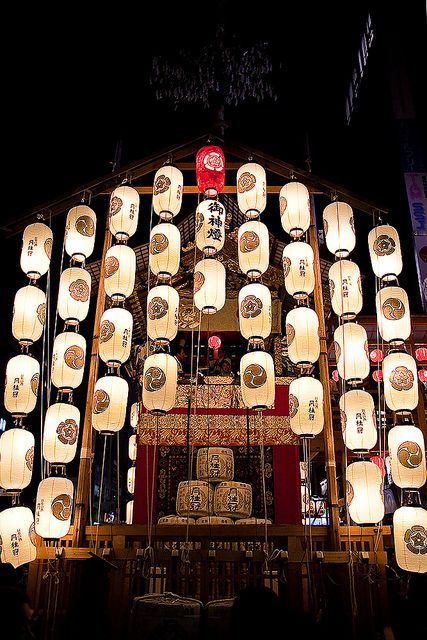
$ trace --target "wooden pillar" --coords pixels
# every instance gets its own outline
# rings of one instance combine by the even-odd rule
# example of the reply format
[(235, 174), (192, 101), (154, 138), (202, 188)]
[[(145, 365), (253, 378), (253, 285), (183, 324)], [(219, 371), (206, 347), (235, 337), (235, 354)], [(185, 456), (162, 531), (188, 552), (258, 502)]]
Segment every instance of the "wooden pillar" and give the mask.
[[(418, 385), (418, 403), (416, 409), (417, 413), (418, 425), (422, 432), (426, 441), (427, 439), (427, 428), (426, 413), (424, 399), (424, 392), (423, 387), (421, 382), (417, 378), (416, 382)], [(412, 331), (409, 338), (409, 342), (411, 347), (412, 355), (415, 359), (415, 344), (413, 335)]]

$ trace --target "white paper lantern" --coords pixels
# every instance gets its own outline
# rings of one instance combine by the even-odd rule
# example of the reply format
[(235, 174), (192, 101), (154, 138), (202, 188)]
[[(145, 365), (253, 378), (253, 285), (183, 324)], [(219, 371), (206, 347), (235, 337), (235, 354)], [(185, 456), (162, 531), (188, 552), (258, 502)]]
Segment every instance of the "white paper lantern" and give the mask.
[(86, 340), (82, 335), (74, 332), (65, 332), (57, 335), (54, 342), (52, 355), (51, 378), (52, 384), (58, 388), (65, 391), (70, 391), (76, 388), (81, 384), (83, 379), (86, 354)]
[(21, 428), (13, 428), (4, 432), (0, 438), (0, 486), (9, 491), (19, 491), (28, 486), (31, 481), (33, 468), (35, 440), (33, 434), (28, 431)]
[(423, 434), (420, 429), (411, 424), (402, 424), (394, 427), (389, 431), (388, 438), (388, 445), (390, 457), (392, 479), (395, 484), (402, 488), (412, 488), (417, 489), (423, 486), (426, 480), (426, 470), (425, 447)]
[(117, 307), (113, 307), (104, 311), (100, 322), (99, 345), (99, 357), (110, 367), (117, 367), (127, 361), (130, 355), (132, 339), (133, 321), (132, 313), (123, 308)]
[(178, 272), (180, 264), (181, 240), (181, 235), (179, 229), (171, 223), (161, 223), (152, 228), (150, 235), (149, 256), (149, 264), (151, 271), (161, 279), (168, 279)]
[(313, 437), (322, 432), (324, 424), (323, 399), (323, 387), (321, 382), (315, 378), (307, 376), (292, 380), (289, 386), (289, 409), (290, 427), (295, 434), (304, 437)]
[(225, 305), (226, 287), (226, 273), (225, 268), (222, 263), (210, 257), (200, 261), (195, 265), (194, 272), (194, 305), (205, 314), (213, 314), (220, 310)]
[(240, 289), (238, 299), (239, 325), (242, 336), (247, 339), (253, 344), (261, 342), (271, 334), (271, 294), (269, 289), (265, 285), (255, 282), (244, 286)]
[(52, 250), (53, 238), (52, 230), (46, 225), (42, 223), (34, 223), (25, 228), (23, 235), (20, 264), (23, 271), (30, 279), (35, 280), (44, 275), (49, 269)]
[(129, 186), (120, 186), (113, 191), (110, 198), (109, 219), (109, 228), (111, 233), (115, 236), (118, 241), (126, 240), (136, 232), (138, 223), (139, 207), (140, 198), (137, 190)]
[(354, 226), (353, 211), (350, 205), (343, 202), (335, 201), (326, 206), (323, 212), (323, 220), (325, 235), (325, 239), (328, 250), (337, 257), (344, 258), (348, 256), (355, 247), (356, 240)]
[(135, 490), (135, 478), (136, 468), (137, 467), (133, 466), (128, 469), (127, 474), (127, 489), (128, 493), (133, 494), (134, 494)]
[(296, 299), (305, 299), (313, 292), (315, 283), (314, 268), (314, 256), (313, 251), (310, 245), (304, 242), (292, 242), (284, 247), (282, 258), (286, 291)]
[(407, 294), (403, 288), (395, 286), (388, 286), (378, 291), (376, 295), (376, 305), (377, 321), (380, 334), (384, 341), (392, 345), (402, 344), (411, 335), (411, 323), (409, 302)]
[(96, 223), (96, 214), (91, 208), (85, 205), (79, 205), (70, 209), (67, 215), (65, 234), (65, 251), (70, 257), (79, 262), (84, 262), (93, 252), (95, 243)]
[(142, 403), (138, 402), (134, 402), (131, 406), (130, 415), (130, 424), (133, 429), (138, 429), (141, 411), (142, 407)]
[(266, 173), (263, 167), (256, 163), (246, 163), (239, 168), (237, 172), (237, 200), (239, 208), (246, 217), (248, 219), (258, 218), (261, 213), (265, 210), (267, 198)]
[(279, 196), (281, 223), (284, 230), (293, 237), (299, 237), (305, 233), (310, 225), (310, 199), (308, 190), (306, 186), (299, 182), (290, 182), (282, 187)]
[(132, 462), (136, 461), (137, 455), (137, 447), (138, 445), (137, 440), (137, 436), (138, 435), (134, 434), (129, 437), (128, 446), (128, 456)]
[(166, 345), (177, 336), (178, 328), (179, 295), (177, 290), (168, 285), (161, 285), (151, 288), (147, 297), (147, 330), (148, 336), (158, 344)]
[(252, 351), (243, 355), (240, 361), (240, 383), (243, 402), (247, 408), (260, 410), (269, 408), (274, 404), (275, 396), (275, 383), (274, 364), (272, 356), (268, 353), (263, 351)]
[(367, 336), (366, 331), (363, 326), (352, 322), (348, 322), (336, 328), (334, 335), (336, 360), (338, 372), (341, 378), (352, 384), (360, 384), (369, 374), (370, 367), (369, 360)]
[(92, 426), (97, 431), (106, 434), (111, 434), (120, 431), (123, 427), (125, 422), (128, 396), (129, 387), (126, 380), (116, 375), (107, 375), (97, 380), (95, 384), (92, 407)]
[(62, 477), (50, 477), (41, 481), (38, 487), (35, 512), (35, 530), (37, 534), (46, 539), (58, 539), (63, 537), (68, 534), (69, 530), (73, 506), (73, 497), (74, 491), (73, 484), (69, 479)]
[(10, 563), (15, 568), (32, 561), (36, 559), (36, 540), (33, 514), (29, 508), (19, 506), (6, 509), (0, 512), (0, 558), (2, 563)]
[(164, 220), (170, 220), (181, 210), (183, 187), (183, 174), (179, 169), (172, 165), (165, 165), (157, 171), (154, 178), (153, 193), (153, 207), (155, 212)]
[(82, 268), (73, 267), (64, 270), (61, 275), (60, 279), (58, 299), (58, 314), (67, 324), (74, 325), (84, 320), (87, 316), (89, 309), (91, 289), (91, 275), (87, 270)]
[(318, 316), (314, 310), (307, 307), (302, 306), (291, 310), (286, 317), (286, 332), (288, 351), (288, 355), (291, 362), (301, 368), (308, 368), (319, 359), (320, 351), (319, 328)]
[(42, 335), (44, 326), (46, 309), (46, 295), (42, 290), (32, 285), (28, 285), (19, 289), (15, 296), (13, 308), (12, 331), (14, 338), (18, 340), (21, 345), (29, 345), (38, 340)]
[(359, 452), (370, 450), (376, 445), (377, 440), (376, 417), (373, 397), (368, 392), (361, 390), (350, 390), (342, 395), (339, 400), (341, 423), (344, 444), (351, 450)]
[(406, 353), (402, 352), (391, 352), (383, 359), (383, 371), (384, 391), (385, 401), (389, 409), (398, 413), (405, 412), (409, 412), (415, 409), (418, 403), (418, 384), (416, 363), (413, 357)]
[(350, 516), (357, 524), (371, 524), (380, 522), (384, 516), (384, 507), (382, 481), (381, 471), (377, 465), (371, 462), (362, 461), (358, 461), (349, 465), (346, 470), (347, 488), (347, 505)]
[(24, 416), (33, 411), (36, 405), (37, 399), (40, 376), (40, 365), (36, 359), (28, 355), (21, 354), (10, 359), (6, 368), (4, 403), (6, 410), (16, 417)]
[(143, 378), (143, 405), (149, 411), (155, 414), (163, 414), (172, 409), (175, 404), (177, 385), (177, 360), (169, 354), (161, 353), (156, 353), (147, 357), (144, 363)]
[(133, 520), (134, 500), (131, 500), (127, 502), (126, 507), (126, 524), (133, 524)]
[(134, 249), (123, 244), (116, 244), (109, 248), (105, 256), (105, 274), (104, 285), (105, 293), (114, 301), (123, 301), (131, 295), (134, 289), (136, 268), (136, 257)]
[(356, 263), (348, 260), (339, 260), (332, 265), (329, 270), (329, 283), (332, 307), (335, 313), (340, 316), (345, 320), (353, 319), (361, 311), (363, 303), (360, 270)]
[(250, 278), (258, 278), (268, 269), (269, 263), (269, 235), (267, 226), (263, 223), (257, 220), (252, 220), (240, 225), (238, 232), (238, 254), (239, 266), (242, 272)]
[(80, 421), (80, 412), (78, 408), (71, 404), (59, 402), (51, 405), (48, 409), (45, 417), (43, 437), (43, 455), (46, 460), (51, 463), (66, 464), (72, 461), (75, 457), (77, 450)]
[(396, 561), (399, 567), (405, 571), (420, 573), (427, 573), (427, 510), (420, 507), (408, 507), (404, 506), (397, 509), (393, 515), (393, 533)]
[(197, 207), (195, 216), (196, 234), (196, 247), (206, 255), (214, 255), (223, 248), (225, 240), (225, 208), (218, 200), (208, 199), (201, 202)]
[(368, 237), (369, 252), (373, 271), (377, 277), (387, 282), (395, 279), (401, 272), (403, 266), (399, 236), (395, 228), (390, 225), (379, 225), (370, 231)]

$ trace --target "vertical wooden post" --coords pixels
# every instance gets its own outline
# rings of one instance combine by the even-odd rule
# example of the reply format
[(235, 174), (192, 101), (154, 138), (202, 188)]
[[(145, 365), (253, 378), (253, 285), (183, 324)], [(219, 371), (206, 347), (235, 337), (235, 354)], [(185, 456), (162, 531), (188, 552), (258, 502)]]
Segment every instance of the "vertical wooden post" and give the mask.
[[(418, 392), (419, 390), (418, 399), (418, 403), (416, 408), (418, 421), (418, 425), (421, 430), (423, 434), (425, 439), (427, 438), (427, 426), (425, 406), (423, 394), (423, 389), (422, 384), (417, 378), (416, 382), (418, 385)], [(412, 356), (415, 357), (415, 344), (412, 330), (409, 339), (410, 347), (411, 345)]]

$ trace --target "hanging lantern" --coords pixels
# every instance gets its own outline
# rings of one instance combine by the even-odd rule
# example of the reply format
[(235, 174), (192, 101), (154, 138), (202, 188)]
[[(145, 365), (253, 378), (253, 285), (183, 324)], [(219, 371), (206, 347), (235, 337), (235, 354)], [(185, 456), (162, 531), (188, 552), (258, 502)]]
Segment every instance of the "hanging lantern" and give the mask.
[(58, 299), (58, 314), (67, 324), (76, 325), (87, 317), (89, 309), (91, 289), (91, 275), (87, 270), (82, 268), (73, 267), (64, 270), (61, 275), (60, 279)]
[(128, 456), (132, 462), (136, 461), (137, 455), (137, 446), (138, 446), (136, 433), (130, 436), (128, 444)]
[(92, 407), (92, 425), (95, 430), (105, 435), (109, 435), (120, 431), (123, 427), (125, 422), (129, 387), (126, 380), (116, 375), (107, 375), (97, 380), (95, 384)]
[(332, 372), (331, 377), (335, 382), (339, 382), (339, 374), (337, 369), (334, 369)]
[(349, 465), (346, 470), (347, 488), (347, 505), (350, 516), (357, 524), (371, 524), (380, 522), (384, 516), (384, 505), (381, 470), (373, 462), (358, 461)]
[(0, 438), (0, 486), (9, 491), (19, 491), (28, 486), (31, 481), (33, 468), (35, 440), (33, 434), (26, 430), (21, 428), (13, 428), (4, 432)]
[(135, 477), (136, 467), (133, 466), (128, 469), (127, 474), (127, 490), (130, 494), (134, 494), (135, 490)]
[(91, 208), (85, 205), (79, 205), (70, 209), (67, 216), (65, 231), (65, 251), (71, 258), (79, 262), (84, 262), (93, 252), (95, 243), (96, 223), (96, 214)]
[(225, 240), (225, 208), (218, 200), (208, 199), (201, 202), (196, 209), (195, 226), (196, 224), (196, 247), (208, 256), (212, 256), (223, 248)]
[(45, 417), (43, 437), (43, 456), (49, 463), (66, 464), (72, 461), (75, 457), (77, 449), (80, 420), (80, 412), (78, 408), (71, 404), (59, 402), (51, 405), (48, 409)]
[(384, 358), (383, 365), (384, 393), (386, 403), (389, 409), (398, 413), (402, 413), (409, 412), (416, 408), (418, 401), (418, 388), (416, 362), (413, 357), (404, 352), (391, 352)]
[(137, 430), (139, 425), (140, 415), (142, 407), (142, 403), (138, 402), (134, 402), (136, 403), (132, 403), (130, 413), (130, 423), (132, 428), (136, 430)]
[(313, 251), (310, 245), (304, 242), (292, 242), (284, 247), (282, 258), (286, 291), (297, 300), (305, 299), (313, 292), (315, 283), (314, 270), (314, 256)]
[(266, 174), (264, 168), (260, 165), (256, 163), (246, 163), (239, 168), (237, 172), (237, 200), (239, 208), (246, 217), (248, 219), (258, 218), (261, 213), (265, 210), (267, 197), (266, 178)]
[(129, 186), (120, 186), (113, 191), (110, 198), (109, 219), (109, 227), (110, 231), (118, 241), (125, 241), (136, 232), (138, 223), (139, 207), (140, 198), (137, 190)]
[(384, 354), (382, 350), (380, 349), (374, 349), (374, 350), (370, 352), (369, 356), (371, 361), (375, 363), (382, 362), (384, 358)]
[(412, 424), (402, 424), (393, 427), (389, 432), (388, 437), (388, 444), (390, 457), (392, 478), (394, 483), (401, 488), (412, 488), (417, 489), (424, 485), (426, 478), (426, 467), (424, 438), (421, 430)]
[(162, 223), (152, 228), (150, 235), (149, 256), (149, 264), (151, 271), (161, 279), (168, 280), (178, 272), (180, 263), (181, 241), (181, 237), (179, 229), (172, 224)]
[(243, 402), (247, 408), (261, 410), (271, 407), (274, 403), (275, 397), (275, 383), (274, 364), (272, 356), (268, 353), (263, 351), (250, 351), (242, 356), (240, 363), (240, 383)]
[(326, 244), (329, 251), (339, 258), (344, 258), (348, 256), (354, 248), (356, 242), (354, 226), (353, 211), (350, 205), (343, 202), (336, 201), (326, 206), (323, 212), (323, 220)]
[(46, 225), (42, 223), (34, 223), (26, 227), (23, 234), (20, 264), (23, 272), (32, 280), (36, 280), (45, 274), (49, 269), (52, 250), (53, 238), (52, 230)]
[(262, 343), (271, 333), (271, 295), (270, 291), (265, 285), (255, 282), (244, 286), (239, 290), (238, 305), (240, 331), (243, 337), (249, 340), (250, 344)]
[(116, 244), (109, 248), (105, 256), (105, 274), (104, 285), (105, 293), (115, 302), (124, 300), (130, 296), (134, 290), (136, 266), (136, 257), (134, 249), (123, 244)]
[(324, 424), (323, 401), (323, 387), (321, 382), (315, 378), (306, 376), (292, 380), (289, 386), (289, 414), (291, 430), (297, 435), (304, 438), (313, 437), (322, 432)]
[(177, 361), (173, 356), (163, 353), (156, 353), (147, 357), (144, 363), (143, 378), (143, 404), (146, 409), (154, 414), (161, 415), (173, 408), (175, 402), (177, 387)]
[(350, 390), (342, 395), (339, 400), (339, 404), (341, 421), (341, 425), (344, 443), (348, 449), (357, 452), (367, 451), (373, 448), (377, 441), (376, 419), (374, 401), (372, 397), (368, 392), (361, 390)]
[(74, 332), (65, 332), (57, 335), (54, 342), (52, 355), (51, 378), (52, 384), (63, 391), (70, 391), (78, 387), (82, 382), (83, 378), (86, 353), (86, 340), (82, 335)]
[(329, 283), (332, 307), (334, 311), (338, 316), (342, 316), (343, 320), (347, 320), (352, 319), (361, 311), (363, 303), (360, 272), (359, 268), (356, 263), (348, 260), (339, 260), (332, 265), (329, 270)]
[(32, 561), (36, 559), (36, 539), (34, 525), (34, 516), (29, 508), (19, 506), (6, 509), (0, 512), (0, 558), (2, 563), (9, 563), (15, 568)]
[(345, 380), (351, 384), (360, 384), (369, 374), (368, 344), (366, 331), (363, 326), (353, 322), (349, 322), (338, 326), (334, 333), (335, 351), (338, 373)]
[(70, 526), (73, 504), (73, 483), (68, 479), (64, 477), (48, 477), (41, 481), (38, 487), (35, 512), (35, 530), (37, 534), (46, 539), (58, 539), (63, 537), (68, 534)]
[(286, 317), (286, 334), (288, 350), (288, 355), (291, 362), (301, 368), (309, 368), (318, 360), (320, 353), (319, 326), (318, 316), (314, 310), (302, 306), (294, 309), (289, 312)]
[(398, 234), (395, 228), (389, 225), (380, 225), (375, 227), (369, 232), (368, 239), (369, 250), (372, 267), (375, 275), (386, 282), (391, 280), (395, 280), (402, 270), (402, 260), (400, 242)]
[(417, 361), (422, 362), (427, 361), (427, 348), (425, 347), (421, 347), (415, 350), (415, 357)]
[(198, 188), (201, 193), (208, 197), (214, 197), (223, 190), (225, 182), (225, 160), (223, 151), (220, 147), (213, 145), (203, 146), (197, 153), (196, 158), (196, 175)]
[(306, 186), (299, 182), (290, 182), (282, 187), (280, 193), (279, 198), (281, 222), (283, 229), (294, 238), (302, 236), (310, 226), (310, 199), (309, 192)]
[(183, 174), (179, 169), (172, 165), (165, 165), (157, 171), (154, 178), (153, 193), (153, 207), (155, 212), (159, 215), (162, 220), (170, 220), (181, 210), (183, 187)]
[(147, 298), (147, 330), (148, 336), (158, 344), (162, 345), (166, 345), (177, 336), (178, 328), (179, 295), (177, 290), (168, 285), (160, 285), (152, 288), (149, 292)]
[(408, 297), (405, 290), (400, 287), (394, 286), (388, 286), (378, 291), (376, 295), (376, 305), (377, 321), (380, 334), (383, 339), (391, 345), (401, 344), (410, 336), (411, 330), (411, 323)]
[(374, 371), (372, 375), (373, 380), (378, 383), (379, 382), (383, 379), (383, 371), (378, 369)]
[(252, 220), (241, 225), (238, 230), (238, 252), (239, 266), (242, 272), (252, 279), (258, 278), (268, 269), (269, 263), (269, 236), (268, 229), (264, 223), (256, 220)]
[(419, 573), (427, 573), (427, 512), (424, 508), (418, 507), (403, 506), (397, 509), (393, 515), (393, 533), (396, 561), (399, 567), (405, 571)]
[(21, 354), (10, 359), (7, 365), (6, 369), (4, 403), (6, 410), (15, 417), (21, 417), (26, 415), (33, 411), (36, 405), (37, 399), (40, 376), (40, 365), (36, 359), (28, 355)]
[(133, 514), (134, 504), (134, 500), (131, 500), (127, 502), (126, 507), (126, 524), (132, 524), (133, 522)]
[(418, 377), (420, 381), (420, 382), (424, 383), (427, 382), (427, 370), (425, 369), (420, 369), (418, 372)]
[(117, 307), (113, 307), (104, 311), (100, 322), (99, 345), (99, 357), (106, 363), (108, 367), (117, 367), (127, 361), (130, 355), (132, 339), (133, 319), (132, 314), (124, 308)]
[(42, 335), (44, 326), (46, 309), (46, 295), (42, 290), (32, 285), (28, 285), (19, 289), (15, 296), (13, 308), (12, 331), (14, 338), (18, 340), (21, 345), (29, 345), (38, 340)]
[(222, 309), (225, 303), (226, 287), (226, 272), (222, 263), (210, 257), (200, 261), (195, 265), (194, 272), (194, 303), (197, 308), (205, 314), (213, 314)]

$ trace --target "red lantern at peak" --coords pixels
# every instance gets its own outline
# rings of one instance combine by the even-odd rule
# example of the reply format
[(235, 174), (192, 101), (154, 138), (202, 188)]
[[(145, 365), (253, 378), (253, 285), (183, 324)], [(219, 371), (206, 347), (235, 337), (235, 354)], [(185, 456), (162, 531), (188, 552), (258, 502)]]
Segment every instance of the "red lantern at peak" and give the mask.
[(196, 161), (196, 175), (199, 191), (208, 197), (214, 197), (223, 190), (225, 182), (225, 159), (223, 151), (220, 147), (213, 145), (208, 145), (203, 147), (197, 152)]
[(378, 362), (382, 362), (384, 358), (384, 354), (382, 350), (380, 349), (374, 349), (374, 350), (370, 352), (369, 356), (370, 356), (371, 361), (376, 363)]
[(425, 347), (420, 347), (415, 350), (415, 354), (416, 360), (422, 362), (427, 360), (427, 348)]

